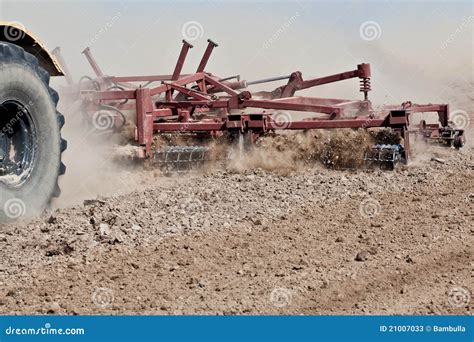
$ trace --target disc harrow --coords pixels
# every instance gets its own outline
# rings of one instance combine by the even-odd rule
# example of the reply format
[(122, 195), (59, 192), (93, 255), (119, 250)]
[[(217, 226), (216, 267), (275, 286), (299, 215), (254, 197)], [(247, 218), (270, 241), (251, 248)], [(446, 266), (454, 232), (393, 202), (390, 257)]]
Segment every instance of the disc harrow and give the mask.
[[(375, 147), (364, 155), (368, 164), (376, 164), (384, 168), (393, 168), (400, 163), (409, 163), (411, 158), (410, 140), (412, 136), (458, 148), (465, 144), (464, 130), (453, 126), (450, 121), (448, 104), (417, 104), (407, 101), (399, 105), (384, 106), (380, 111), (373, 108), (369, 95), (372, 90), (370, 64), (360, 63), (353, 70), (312, 78), (305, 78), (299, 70), (287, 75), (249, 81), (241, 79), (240, 75), (220, 77), (205, 70), (213, 50), (219, 45), (210, 40), (195, 72), (182, 74), (182, 70), (189, 50), (194, 47), (184, 40), (175, 68), (171, 74), (138, 76), (109, 76), (104, 73), (92, 55), (90, 48), (86, 48), (83, 52), (95, 73), (95, 77), (83, 76), (77, 85), (71, 77), (66, 77), (70, 85), (61, 92), (70, 94), (72, 101), (80, 101), (84, 117), (92, 123), (99, 112), (106, 110), (113, 119), (108, 128), (112, 133), (134, 131), (132, 138), (138, 147), (138, 158), (154, 160), (162, 169), (176, 168), (180, 172), (198, 167), (211, 159), (208, 147), (202, 146), (201, 141), (222, 137), (244, 136), (251, 144), (269, 133), (292, 130), (337, 129), (341, 128), (362, 129), (390, 129), (398, 135), (400, 141), (398, 145), (375, 143)], [(298, 92), (326, 84), (353, 79), (359, 79), (359, 90), (362, 94), (362, 100), (300, 96)], [(194, 136), (197, 143), (192, 146), (155, 146), (153, 137), (168, 134)], [(419, 124), (411, 122), (415, 113), (421, 113), (424, 119), (431, 112), (437, 116), (439, 122), (427, 124), (423, 118)], [(252, 92), (251, 87), (280, 81), (287, 82), (270, 90)], [(307, 119), (297, 119), (295, 113), (306, 113)], [(64, 63), (59, 49), (55, 49), (58, 59)]]

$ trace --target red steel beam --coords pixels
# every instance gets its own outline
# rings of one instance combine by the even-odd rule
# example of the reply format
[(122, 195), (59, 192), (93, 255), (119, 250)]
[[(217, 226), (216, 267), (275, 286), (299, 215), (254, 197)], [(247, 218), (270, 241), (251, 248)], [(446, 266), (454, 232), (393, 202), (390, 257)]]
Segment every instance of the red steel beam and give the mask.
[(360, 102), (360, 100), (337, 99), (331, 98), (319, 98), (313, 97), (293, 96), (295, 97), (271, 99), (273, 100), (270, 101), (277, 102), (300, 103), (300, 104), (304, 103), (308, 103), (320, 105), (338, 105), (351, 102)]
[[(109, 78), (112, 82), (118, 83), (123, 82), (138, 82), (143, 81), (147, 82), (154, 81), (168, 81), (172, 80), (173, 75), (153, 75), (149, 76), (117, 76), (119, 77), (113, 76)], [(189, 76), (189, 74), (183, 74), (180, 76)]]
[(293, 96), (296, 91), (305, 89), (329, 83), (331, 83), (348, 79), (358, 77), (362, 79), (367, 80), (371, 78), (370, 64), (362, 63), (357, 66), (357, 69), (345, 72), (335, 74), (323, 77), (306, 80), (303, 80), (301, 72), (298, 71), (291, 74), (287, 84), (276, 89), (273, 92), (283, 98)]
[(232, 96), (239, 94), (236, 91), (225, 84), (210, 76), (206, 74), (204, 74), (204, 78), (206, 82), (207, 82), (213, 86), (218, 89), (220, 89)]
[(193, 48), (193, 45), (192, 45), (185, 40), (182, 40), (183, 43), (181, 51), (172, 76), (172, 80), (177, 80), (179, 77), (181, 72), (188, 52), (190, 48)]
[(153, 117), (157, 117), (172, 116), (173, 114), (172, 110), (169, 108), (165, 108), (163, 109), (157, 109), (153, 110)]
[(230, 105), (228, 100), (207, 100), (203, 101), (158, 101), (154, 103), (159, 107), (183, 108), (191, 107), (198, 108), (202, 107), (215, 108), (226, 108)]
[[(171, 89), (174, 87), (177, 88), (181, 86), (201, 80), (204, 78), (205, 74), (201, 73), (196, 73), (186, 76), (182, 77), (172, 83), (168, 84), (163, 84), (156, 87), (150, 89), (151, 96), (153, 96)], [(92, 99), (97, 100), (110, 100), (131, 99), (135, 99), (135, 94), (136, 90), (126, 90), (122, 91), (98, 91), (91, 94)], [(206, 99), (206, 103), (211, 102), (204, 97), (202, 99)]]
[(207, 64), (212, 52), (215, 47), (218, 47), (218, 44), (214, 42), (210, 39), (207, 40), (208, 44), (208, 45), (201, 60), (196, 72), (203, 72)]
[(323, 113), (328, 114), (335, 113), (337, 114), (341, 112), (341, 108), (336, 107), (332, 106), (327, 106), (299, 103), (295, 103), (291, 101), (286, 102), (282, 99), (277, 102), (270, 100), (255, 100), (252, 99), (248, 100), (244, 100), (242, 104), (245, 107), (253, 107), (269, 109), (275, 109), (288, 110), (308, 112)]
[(176, 84), (170, 83), (172, 84), (167, 84), (169, 88), (179, 91), (179, 92), (194, 98), (197, 100), (207, 100), (208, 102), (211, 101), (210, 97), (208, 96), (203, 95), (200, 93), (182, 86)]
[(154, 123), (153, 128), (156, 131), (164, 132), (168, 132), (172, 131), (177, 132), (181, 131), (182, 132), (205, 131), (221, 131), (225, 130), (226, 126), (225, 122), (205, 122), (202, 121), (198, 122), (184, 122), (158, 123)]
[(92, 55), (92, 54), (89, 47), (86, 47), (82, 52), (85, 56), (90, 64), (93, 70), (97, 77), (103, 77), (104, 75), (102, 71)]
[[(194, 73), (196, 74), (191, 74), (187, 76), (179, 78), (178, 80), (173, 81), (173, 83), (179, 85), (183, 85), (195, 82), (203, 79), (205, 74), (201, 73)], [(151, 89), (151, 95), (153, 96), (168, 90), (168, 85), (164, 84)]]
[(303, 129), (319, 129), (342, 128), (363, 128), (380, 127), (384, 127), (385, 119), (338, 119), (336, 120), (317, 119), (311, 120), (295, 121), (287, 123), (282, 124), (277, 122), (271, 121), (267, 123), (267, 129), (279, 130), (284, 129), (298, 130)]
[(306, 89), (312, 87), (344, 80), (357, 77), (364, 78), (370, 78), (370, 65), (364, 63), (358, 65), (358, 69), (353, 70), (341, 73), (334, 74), (329, 76), (307, 80), (302, 82), (298, 89), (299, 90)]
[[(386, 122), (386, 118), (380, 119), (362, 118), (364, 119), (342, 119), (330, 120), (326, 119), (304, 120), (294, 121), (283, 124), (270, 120), (247, 120), (248, 128), (267, 130), (282, 130), (287, 129), (294, 130), (317, 129), (344, 128), (369, 128), (384, 127)], [(153, 127), (155, 131), (165, 132), (173, 132), (219, 131), (224, 131), (230, 128), (241, 128), (241, 121), (204, 122), (204, 121), (198, 122), (176, 122), (154, 123)]]

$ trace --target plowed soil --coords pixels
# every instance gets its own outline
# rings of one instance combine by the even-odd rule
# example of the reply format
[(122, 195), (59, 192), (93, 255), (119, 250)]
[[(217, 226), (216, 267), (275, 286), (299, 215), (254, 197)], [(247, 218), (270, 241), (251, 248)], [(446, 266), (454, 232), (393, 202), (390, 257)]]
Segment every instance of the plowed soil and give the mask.
[(460, 151), (436, 148), (425, 151), (422, 159), (396, 172), (372, 171), (331, 170), (315, 165), (282, 174), (257, 168), (209, 172), (171, 177), (148, 174), (146, 188), (114, 197), (91, 199), (81, 204), (52, 211), (32, 221), (3, 225), (0, 234), (0, 314), (472, 314), (473, 268), (474, 149), (468, 146)]

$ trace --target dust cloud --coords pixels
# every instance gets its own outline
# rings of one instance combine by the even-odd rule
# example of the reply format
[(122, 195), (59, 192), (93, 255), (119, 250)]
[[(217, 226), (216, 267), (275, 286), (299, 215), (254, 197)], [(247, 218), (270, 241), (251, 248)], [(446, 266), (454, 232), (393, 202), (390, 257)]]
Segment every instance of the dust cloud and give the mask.
[(52, 207), (63, 207), (80, 203), (85, 200), (95, 198), (99, 196), (110, 196), (128, 193), (134, 190), (145, 188), (151, 182), (155, 181), (155, 172), (145, 171), (140, 163), (134, 162), (132, 158), (128, 158), (125, 147), (120, 151), (116, 148), (122, 141), (121, 137), (111, 132), (101, 133), (82, 122), (82, 112), (73, 106), (67, 112), (68, 118), (62, 132), (63, 136), (68, 140), (68, 148), (63, 154), (63, 161), (67, 168), (65, 176), (60, 177), (61, 198), (53, 200)]

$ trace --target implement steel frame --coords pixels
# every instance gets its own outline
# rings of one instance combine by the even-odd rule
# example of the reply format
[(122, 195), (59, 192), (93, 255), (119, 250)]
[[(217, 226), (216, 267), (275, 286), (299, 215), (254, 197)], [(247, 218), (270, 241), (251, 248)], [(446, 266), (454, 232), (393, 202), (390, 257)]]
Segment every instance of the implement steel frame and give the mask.
[[(408, 128), (411, 114), (418, 113), (434, 112), (438, 114), (440, 126), (432, 125), (427, 126), (434, 132), (448, 126), (449, 108), (447, 104), (414, 105), (408, 102), (377, 113), (373, 109), (367, 93), (371, 90), (370, 80), (371, 76), (370, 65), (365, 63), (359, 64), (356, 69), (323, 77), (304, 80), (301, 72), (297, 71), (288, 76), (272, 78), (248, 83), (256, 84), (288, 79), (287, 83), (271, 91), (270, 98), (254, 98), (249, 90), (239, 90), (247, 87), (247, 81), (240, 81), (239, 75), (222, 79), (208, 72), (204, 71), (214, 48), (219, 46), (210, 39), (195, 74), (181, 74), (188, 52), (193, 46), (184, 40), (173, 74), (166, 75), (136, 76), (106, 76), (93, 57), (88, 47), (83, 51), (96, 75), (95, 83), (104, 87), (113, 89), (87, 92), (80, 95), (92, 104), (108, 104), (112, 101), (118, 110), (134, 109), (136, 113), (136, 130), (135, 139), (141, 150), (140, 156), (144, 158), (151, 156), (153, 134), (165, 132), (191, 133), (196, 132), (212, 135), (217, 135), (229, 132), (245, 134), (250, 133), (257, 137), (270, 131), (348, 128), (391, 128), (398, 132), (403, 140), (406, 162), (410, 157), (410, 140)], [(353, 100), (296, 96), (296, 92), (325, 84), (346, 80), (352, 78), (359, 78), (364, 100)], [(292, 111), (318, 113), (320, 117), (297, 120), (289, 119), (283, 122), (278, 121), (272, 113), (267, 113), (265, 109), (280, 111)], [(242, 111), (249, 107), (263, 109), (263, 112), (250, 114)], [(201, 119), (193, 118), (196, 113), (208, 113), (208, 117)], [(134, 82), (147, 82), (147, 86), (135, 86)], [(236, 110), (242, 110), (241, 114), (230, 114)], [(152, 88), (152, 82), (161, 82)], [(215, 114), (216, 109), (220, 111), (220, 115)], [(237, 81), (230, 81), (234, 77)], [(127, 101), (134, 100), (134, 104)]]

